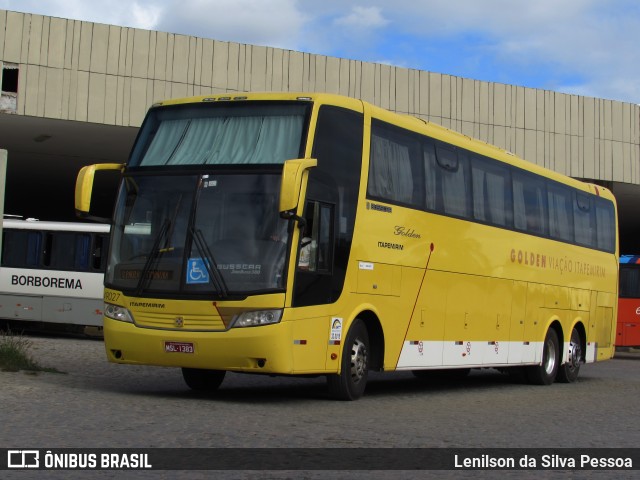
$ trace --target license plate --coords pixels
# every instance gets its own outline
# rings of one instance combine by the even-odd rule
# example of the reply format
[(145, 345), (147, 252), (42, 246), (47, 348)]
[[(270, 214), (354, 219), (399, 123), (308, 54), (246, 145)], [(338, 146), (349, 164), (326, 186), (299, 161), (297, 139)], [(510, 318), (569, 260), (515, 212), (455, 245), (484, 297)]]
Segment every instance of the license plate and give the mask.
[(195, 353), (194, 344), (190, 342), (184, 342), (164, 341), (164, 348), (166, 353), (184, 353), (191, 354)]

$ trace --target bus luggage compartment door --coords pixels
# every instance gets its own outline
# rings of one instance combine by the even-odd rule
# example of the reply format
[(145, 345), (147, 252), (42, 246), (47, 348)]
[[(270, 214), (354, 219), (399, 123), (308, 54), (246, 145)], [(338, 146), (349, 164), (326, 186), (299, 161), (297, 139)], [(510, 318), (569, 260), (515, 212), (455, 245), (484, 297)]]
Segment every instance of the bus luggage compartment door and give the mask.
[(28, 321), (42, 321), (42, 297), (38, 296), (32, 296), (10, 295), (2, 294), (0, 297), (0, 317), (7, 319), (16, 319)]
[(47, 322), (95, 326), (103, 326), (103, 321), (102, 317), (104, 305), (102, 299), (65, 297), (44, 297), (42, 304), (42, 320)]

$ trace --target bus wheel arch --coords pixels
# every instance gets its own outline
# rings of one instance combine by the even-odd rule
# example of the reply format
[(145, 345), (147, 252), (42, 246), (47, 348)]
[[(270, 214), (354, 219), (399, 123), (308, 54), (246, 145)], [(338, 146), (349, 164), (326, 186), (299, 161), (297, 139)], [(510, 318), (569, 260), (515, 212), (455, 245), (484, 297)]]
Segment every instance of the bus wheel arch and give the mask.
[(345, 336), (342, 350), (339, 374), (333, 374), (327, 375), (327, 386), (331, 397), (340, 400), (357, 400), (363, 395), (368, 379), (369, 371), (382, 368), (382, 357), (381, 351), (382, 335), (382, 330), (376, 316), (370, 312), (361, 312), (352, 322)]
[(363, 321), (367, 329), (369, 338), (370, 348), (370, 361), (369, 368), (373, 371), (383, 371), (385, 349), (384, 334), (381, 324), (376, 314), (369, 310), (367, 310), (360, 313), (357, 317)]

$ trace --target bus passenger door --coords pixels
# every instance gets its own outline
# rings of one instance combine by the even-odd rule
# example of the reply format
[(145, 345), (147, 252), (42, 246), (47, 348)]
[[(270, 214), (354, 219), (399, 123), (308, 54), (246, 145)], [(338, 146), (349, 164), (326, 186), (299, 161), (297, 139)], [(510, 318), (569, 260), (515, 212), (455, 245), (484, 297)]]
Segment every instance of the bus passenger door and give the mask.
[(301, 227), (294, 283), (293, 307), (327, 304), (332, 302), (333, 242), (334, 204), (315, 200), (310, 200), (306, 203), (304, 215), (304, 223)]

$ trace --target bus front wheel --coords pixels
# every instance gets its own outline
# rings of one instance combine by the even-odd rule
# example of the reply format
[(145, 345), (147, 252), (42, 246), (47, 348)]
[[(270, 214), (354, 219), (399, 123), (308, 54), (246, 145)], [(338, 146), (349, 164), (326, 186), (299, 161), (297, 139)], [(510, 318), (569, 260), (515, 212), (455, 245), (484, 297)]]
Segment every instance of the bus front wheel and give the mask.
[(582, 360), (582, 338), (580, 332), (575, 328), (573, 328), (569, 345), (569, 359), (567, 362), (560, 366), (558, 373), (558, 381), (564, 383), (571, 383), (577, 380)]
[(182, 368), (182, 372), (183, 378), (188, 387), (195, 391), (206, 393), (210, 393), (214, 392), (218, 389), (225, 377), (226, 371), (222, 370), (194, 369), (196, 368)]
[(368, 375), (370, 358), (369, 349), (369, 338), (367, 329), (362, 320), (356, 319), (353, 323), (346, 337), (342, 355), (340, 373), (336, 375), (327, 375), (327, 384), (331, 397), (341, 400), (356, 400), (362, 396), (366, 386)]
[(550, 328), (546, 335), (543, 347), (542, 364), (538, 365), (527, 367), (527, 377), (530, 384), (545, 385), (549, 385), (554, 382), (558, 372), (560, 360), (560, 350), (558, 336), (554, 329)]

